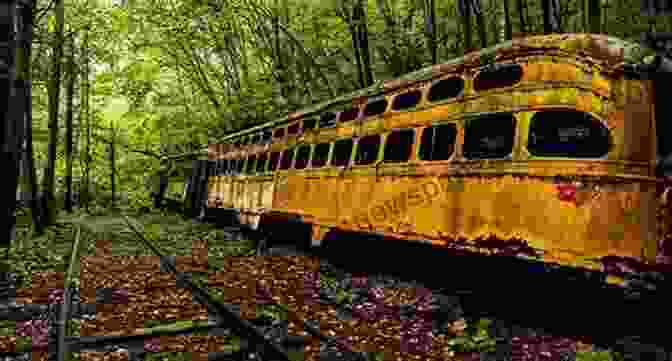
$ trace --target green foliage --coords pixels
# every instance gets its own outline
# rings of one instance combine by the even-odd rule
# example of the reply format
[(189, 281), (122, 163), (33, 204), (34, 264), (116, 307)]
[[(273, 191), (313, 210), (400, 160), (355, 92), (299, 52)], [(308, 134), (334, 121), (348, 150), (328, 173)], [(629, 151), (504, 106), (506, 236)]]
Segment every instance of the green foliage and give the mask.
[(262, 318), (268, 318), (276, 321), (279, 320), (287, 320), (287, 310), (283, 308), (276, 305), (271, 304), (269, 305), (257, 305), (257, 317)]
[(610, 351), (592, 351), (588, 352), (582, 351), (576, 352), (576, 360), (579, 361), (619, 361), (623, 359), (623, 358), (619, 353)]
[(468, 327), (464, 336), (458, 336), (448, 341), (448, 344), (452, 346), (453, 350), (457, 352), (490, 352), (495, 350), (496, 341), (488, 333), (488, 328), (491, 322), (489, 319), (479, 319), (476, 323), (472, 324)]

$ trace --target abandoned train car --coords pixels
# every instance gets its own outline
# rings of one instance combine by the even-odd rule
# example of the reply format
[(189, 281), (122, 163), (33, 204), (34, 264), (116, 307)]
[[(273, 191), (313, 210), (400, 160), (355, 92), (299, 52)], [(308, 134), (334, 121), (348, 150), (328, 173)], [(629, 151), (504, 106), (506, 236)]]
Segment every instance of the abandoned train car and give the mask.
[[(368, 233), (491, 254), (496, 253), (587, 269), (606, 271), (615, 284), (621, 279), (614, 262), (641, 269), (669, 264), (671, 255), (669, 191), (656, 173), (656, 160), (669, 154), (669, 125), (656, 121), (652, 80), (627, 77), (627, 64), (642, 63), (649, 53), (638, 45), (603, 35), (579, 34), (553, 34), (517, 39), (483, 50), (304, 109), (283, 118), (232, 134), (208, 147), (208, 170), (196, 172), (205, 184), (191, 183), (207, 191), (207, 211), (235, 216), (243, 224), (269, 229), (280, 224), (303, 224), (309, 231), (309, 244), (318, 244), (331, 229)], [(504, 242), (490, 242), (493, 236)]]

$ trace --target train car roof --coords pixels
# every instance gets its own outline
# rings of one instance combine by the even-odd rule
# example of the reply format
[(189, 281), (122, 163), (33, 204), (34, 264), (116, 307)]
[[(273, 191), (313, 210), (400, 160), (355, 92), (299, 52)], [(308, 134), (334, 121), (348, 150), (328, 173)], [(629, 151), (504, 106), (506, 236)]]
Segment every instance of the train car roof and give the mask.
[[(655, 55), (653, 50), (643, 47), (637, 43), (601, 34), (569, 33), (563, 34), (538, 35), (516, 38), (485, 49), (474, 51), (465, 55), (440, 64), (429, 66), (394, 79), (377, 81), (371, 86), (318, 103), (308, 106), (277, 119), (229, 134), (219, 139), (218, 143), (222, 143), (232, 139), (280, 126), (307, 116), (315, 116), (323, 112), (336, 110), (348, 105), (365, 103), (367, 98), (379, 96), (391, 91), (419, 82), (426, 81), (467, 68), (482, 66), (526, 53), (545, 52), (552, 50), (579, 53), (590, 60), (598, 67), (607, 72), (617, 71), (624, 64), (634, 64), (643, 63), (648, 56)], [(206, 155), (207, 147), (189, 154), (193, 155)]]

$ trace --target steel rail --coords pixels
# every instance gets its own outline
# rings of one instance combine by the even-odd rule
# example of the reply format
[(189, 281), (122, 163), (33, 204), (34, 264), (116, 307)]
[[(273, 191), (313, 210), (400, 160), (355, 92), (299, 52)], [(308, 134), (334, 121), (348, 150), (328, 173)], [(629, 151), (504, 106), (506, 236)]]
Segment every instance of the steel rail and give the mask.
[(177, 281), (186, 285), (190, 288), (198, 302), (206, 306), (227, 323), (231, 325), (230, 327), (252, 342), (252, 345), (256, 352), (260, 353), (263, 359), (289, 361), (290, 360), (286, 353), (277, 345), (271, 341), (265, 338), (262, 332), (249, 322), (240, 317), (228, 306), (216, 300), (203, 289), (195, 284), (187, 277), (176, 269), (167, 257), (162, 255), (160, 251), (150, 242), (143, 235), (131, 222), (125, 214), (123, 218), (130, 228), (153, 253), (160, 257), (161, 264), (168, 270), (176, 275)]

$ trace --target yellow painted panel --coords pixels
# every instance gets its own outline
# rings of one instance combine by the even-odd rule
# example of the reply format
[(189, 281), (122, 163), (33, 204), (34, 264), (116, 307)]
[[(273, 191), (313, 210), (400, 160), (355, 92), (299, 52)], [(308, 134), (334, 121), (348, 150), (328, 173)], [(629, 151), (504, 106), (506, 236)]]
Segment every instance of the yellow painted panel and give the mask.
[(265, 181), (262, 186), (263, 188), (261, 200), (261, 207), (267, 209), (271, 209), (273, 205), (273, 197), (274, 183), (271, 179), (271, 181)]
[[(467, 178), (463, 181), (446, 177), (428, 177), (408, 182), (379, 182), (372, 188), (369, 205), (364, 206), (360, 203), (355, 207), (341, 207), (342, 218), (348, 216), (350, 224), (356, 224), (362, 229), (368, 221), (373, 228), (397, 231), (410, 223), (415, 232), (430, 238), (442, 237), (475, 239), (493, 234), (503, 239), (522, 238), (528, 241), (532, 247), (552, 252), (551, 256), (559, 259), (567, 258), (567, 252), (588, 257), (614, 255), (640, 258), (642, 251), (641, 222), (638, 207), (651, 209), (653, 202), (640, 202), (640, 192), (633, 187), (604, 190), (596, 189), (579, 184), (572, 200), (560, 200), (560, 186), (540, 178), (517, 178), (510, 175), (496, 178)], [(364, 177), (360, 177), (360, 184), (356, 186), (343, 186), (342, 190), (351, 190), (354, 198), (366, 190)], [(354, 203), (350, 196), (344, 196), (343, 201)]]
[(233, 206), (232, 198), (231, 193), (231, 181), (230, 177), (222, 177), (224, 178), (221, 183), (222, 191), (222, 197), (224, 205), (224, 207), (228, 208)]

